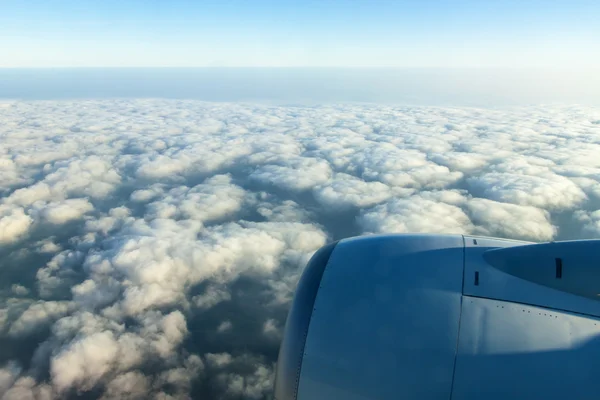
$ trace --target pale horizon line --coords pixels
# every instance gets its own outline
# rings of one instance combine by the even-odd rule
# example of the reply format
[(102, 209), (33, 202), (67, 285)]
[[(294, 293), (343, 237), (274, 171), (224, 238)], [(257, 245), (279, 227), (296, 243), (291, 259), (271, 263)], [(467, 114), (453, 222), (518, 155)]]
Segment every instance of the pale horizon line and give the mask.
[(198, 69), (205, 69), (203, 70), (216, 69), (279, 69), (310, 69), (314, 70), (318, 69), (327, 70), (341, 69), (348, 70), (543, 70), (554, 71), (577, 70), (590, 70), (597, 71), (600, 66), (342, 66), (255, 66), (251, 65), (247, 66), (111, 66), (113, 65), (105, 66), (0, 66), (0, 70), (44, 70), (67, 69), (130, 69), (185, 69), (189, 70)]

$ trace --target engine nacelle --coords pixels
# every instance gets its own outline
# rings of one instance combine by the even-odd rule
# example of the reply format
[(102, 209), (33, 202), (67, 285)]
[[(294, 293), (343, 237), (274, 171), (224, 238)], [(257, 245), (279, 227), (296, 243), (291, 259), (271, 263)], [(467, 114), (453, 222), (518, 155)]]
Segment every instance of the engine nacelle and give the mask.
[(275, 385), (275, 400), (374, 399), (546, 399), (550, 398), (599, 399), (600, 392), (600, 300), (600, 260), (600, 241), (579, 241), (538, 244), (500, 239), (455, 235), (411, 235), (400, 234), (356, 237), (330, 244), (317, 251), (306, 267), (299, 282), (288, 317), (277, 366)]

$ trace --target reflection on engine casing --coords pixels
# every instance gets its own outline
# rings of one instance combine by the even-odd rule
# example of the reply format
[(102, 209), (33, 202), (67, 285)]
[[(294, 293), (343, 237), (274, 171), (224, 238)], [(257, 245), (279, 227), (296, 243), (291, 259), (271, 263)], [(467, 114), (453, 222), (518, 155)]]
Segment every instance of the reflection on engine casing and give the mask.
[(600, 273), (600, 241), (579, 241), (542, 244), (458, 235), (376, 235), (346, 239), (326, 246), (314, 254), (299, 282), (289, 314), (278, 360), (275, 387), (275, 400), (366, 399), (547, 399), (552, 398), (597, 399), (600, 395), (600, 302), (589, 294), (596, 288), (590, 280)]

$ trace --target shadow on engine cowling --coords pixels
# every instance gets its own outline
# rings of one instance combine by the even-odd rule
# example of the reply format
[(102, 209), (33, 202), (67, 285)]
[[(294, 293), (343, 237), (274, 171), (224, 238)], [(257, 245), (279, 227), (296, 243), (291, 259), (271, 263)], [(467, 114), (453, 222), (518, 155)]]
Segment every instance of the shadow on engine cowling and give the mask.
[(463, 355), (457, 358), (457, 370), (453, 387), (453, 400), (535, 399), (598, 399), (600, 391), (600, 334), (577, 346), (563, 350), (550, 350), (503, 354)]

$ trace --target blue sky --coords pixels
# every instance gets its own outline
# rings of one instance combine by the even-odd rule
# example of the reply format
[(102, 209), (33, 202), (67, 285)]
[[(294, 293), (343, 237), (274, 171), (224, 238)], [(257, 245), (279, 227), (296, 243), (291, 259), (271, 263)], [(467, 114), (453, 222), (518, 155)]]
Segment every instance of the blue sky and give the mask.
[(0, 67), (163, 67), (313, 66), (321, 67), (600, 67), (600, 2), (579, 0), (478, 0), (435, 1), (431, 0), (368, 0), (291, 0), (152, 1), (108, 0), (102, 1), (2, 0), (0, 16)]

